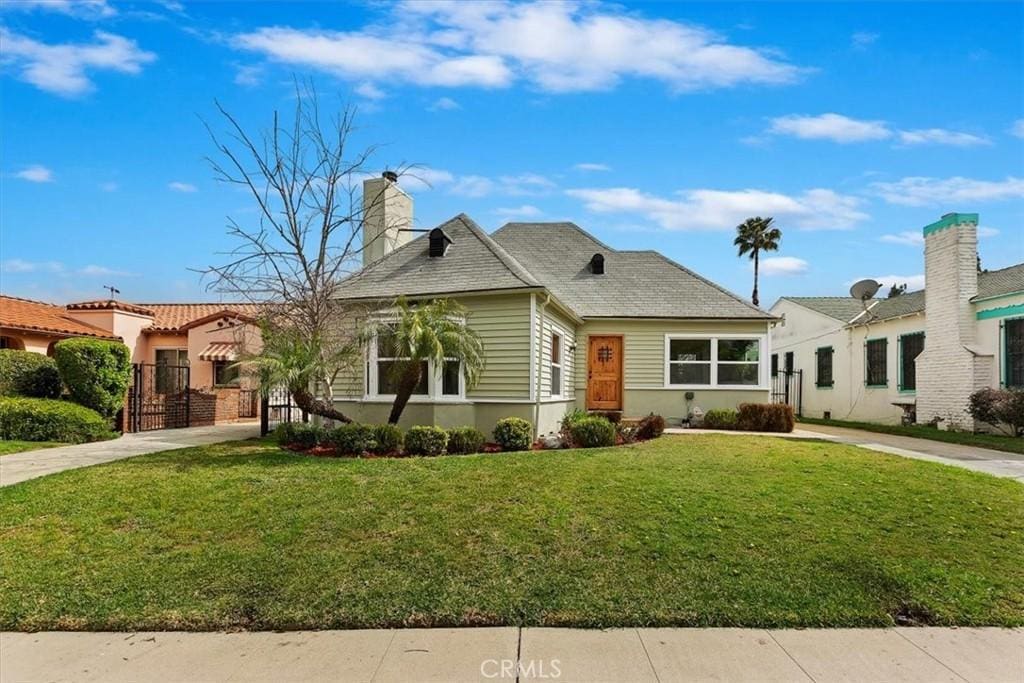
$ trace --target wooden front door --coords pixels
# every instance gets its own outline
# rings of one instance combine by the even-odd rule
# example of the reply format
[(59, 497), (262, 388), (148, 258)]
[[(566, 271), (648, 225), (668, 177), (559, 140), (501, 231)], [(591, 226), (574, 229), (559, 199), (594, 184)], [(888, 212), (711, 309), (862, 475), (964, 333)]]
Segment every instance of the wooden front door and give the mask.
[(623, 338), (619, 336), (590, 336), (588, 346), (587, 410), (622, 410), (623, 370)]

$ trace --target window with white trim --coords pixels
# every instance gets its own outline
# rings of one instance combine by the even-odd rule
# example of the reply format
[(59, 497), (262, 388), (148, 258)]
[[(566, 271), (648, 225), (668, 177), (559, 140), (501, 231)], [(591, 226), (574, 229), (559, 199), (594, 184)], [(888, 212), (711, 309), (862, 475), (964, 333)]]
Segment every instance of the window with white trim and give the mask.
[[(367, 363), (367, 394), (372, 397), (390, 398), (396, 394), (402, 368), (410, 361), (409, 357), (400, 355), (392, 338), (387, 335), (379, 335), (369, 348)], [(447, 357), (441, 367), (436, 367), (434, 363), (427, 361), (420, 361), (420, 378), (411, 396), (451, 399), (464, 397), (464, 381), (461, 361)]]
[(551, 338), (550, 361), (550, 394), (553, 396), (561, 396), (562, 392), (562, 336), (556, 332), (552, 332)]
[(666, 386), (691, 387), (714, 387), (761, 386), (761, 348), (764, 337), (696, 337), (667, 335), (666, 340)]

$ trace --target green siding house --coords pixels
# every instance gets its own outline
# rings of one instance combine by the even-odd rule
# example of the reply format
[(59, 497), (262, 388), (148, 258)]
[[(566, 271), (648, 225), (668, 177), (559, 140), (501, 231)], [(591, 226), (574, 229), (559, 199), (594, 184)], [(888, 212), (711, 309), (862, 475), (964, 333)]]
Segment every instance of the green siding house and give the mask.
[[(456, 300), (467, 308), (467, 324), (479, 333), (485, 346), (486, 366), (476, 386), (467, 387), (456, 363), (432, 369), (403, 414), (404, 424), (473, 425), (488, 432), (501, 417), (519, 416), (533, 422), (539, 434), (557, 430), (560, 417), (573, 408), (621, 412), (628, 418), (655, 412), (677, 423), (696, 409), (703, 410), (769, 400), (769, 325), (775, 320), (771, 315), (654, 251), (619, 250), (602, 243), (572, 223), (510, 223), (489, 235), (463, 213), (418, 237), (412, 229), (412, 201), (390, 177), (368, 180), (364, 186), (364, 267), (343, 283), (337, 297), (369, 314), (386, 309), (398, 295), (414, 300), (444, 297)], [(340, 409), (359, 421), (385, 421), (394, 395), (389, 394), (386, 351), (370, 343), (359, 371), (338, 380), (333, 390)]]

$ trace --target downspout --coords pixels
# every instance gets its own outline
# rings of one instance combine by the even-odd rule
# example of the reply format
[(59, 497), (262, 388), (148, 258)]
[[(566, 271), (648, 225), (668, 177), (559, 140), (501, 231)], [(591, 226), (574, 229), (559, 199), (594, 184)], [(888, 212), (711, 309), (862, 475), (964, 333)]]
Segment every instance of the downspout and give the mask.
[(549, 292), (543, 301), (540, 305), (538, 315), (538, 329), (533, 331), (534, 334), (538, 334), (538, 339), (536, 361), (536, 375), (534, 379), (535, 385), (534, 424), (534, 441), (539, 437), (539, 422), (541, 398), (543, 355), (544, 319), (545, 309), (551, 298), (551, 294)]

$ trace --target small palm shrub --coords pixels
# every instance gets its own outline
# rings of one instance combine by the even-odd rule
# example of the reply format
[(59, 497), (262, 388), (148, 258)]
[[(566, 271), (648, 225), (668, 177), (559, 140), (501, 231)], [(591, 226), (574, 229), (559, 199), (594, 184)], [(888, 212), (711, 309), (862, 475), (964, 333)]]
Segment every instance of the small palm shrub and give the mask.
[(413, 455), (436, 456), (444, 453), (448, 442), (448, 433), (442, 428), (434, 426), (418, 425), (409, 429), (405, 436), (405, 449), (407, 453)]
[(730, 409), (711, 409), (705, 415), (703, 421), (703, 427), (710, 429), (733, 430), (738, 428), (738, 416), (737, 411)]
[(616, 426), (604, 417), (595, 415), (574, 421), (570, 428), (572, 442), (574, 446), (582, 448), (589, 448), (615, 446), (616, 441)]
[(740, 430), (747, 431), (754, 431), (787, 433), (793, 430), (795, 422), (793, 411), (791, 406), (784, 404), (768, 404), (744, 403), (739, 405), (737, 419)]
[(366, 452), (371, 452), (376, 448), (376, 444), (373, 425), (354, 423), (347, 423), (328, 431), (325, 436), (324, 445), (331, 446), (338, 454), (353, 455), (360, 455)]
[(469, 454), (481, 452), (486, 439), (484, 433), (473, 427), (466, 426), (449, 430), (448, 435), (447, 452), (451, 454)]
[(503, 418), (497, 422), (493, 431), (495, 442), (499, 444), (504, 451), (519, 451), (529, 449), (532, 442), (532, 424), (527, 420), (516, 417)]
[(112, 417), (123, 407), (130, 380), (131, 369), (130, 350), (123, 343), (83, 338), (73, 338), (58, 342), (55, 347), (55, 357), (60, 376), (66, 386), (73, 401), (94, 410), (107, 417)]
[(648, 440), (660, 437), (664, 431), (665, 427), (665, 421), (663, 417), (653, 413), (641, 419), (637, 427), (636, 438), (639, 440)]
[(38, 353), (3, 348), (0, 352), (0, 396), (13, 395), (40, 398), (57, 398), (61, 395), (62, 385), (56, 362), (50, 357)]
[(71, 443), (82, 443), (116, 438), (106, 419), (95, 411), (68, 401), (40, 398), (18, 397), (0, 398), (0, 439), (32, 441), (55, 441)]
[(390, 424), (373, 425), (373, 437), (374, 443), (373, 452), (379, 454), (389, 454), (396, 453), (402, 450), (404, 442), (403, 433), (398, 425)]

